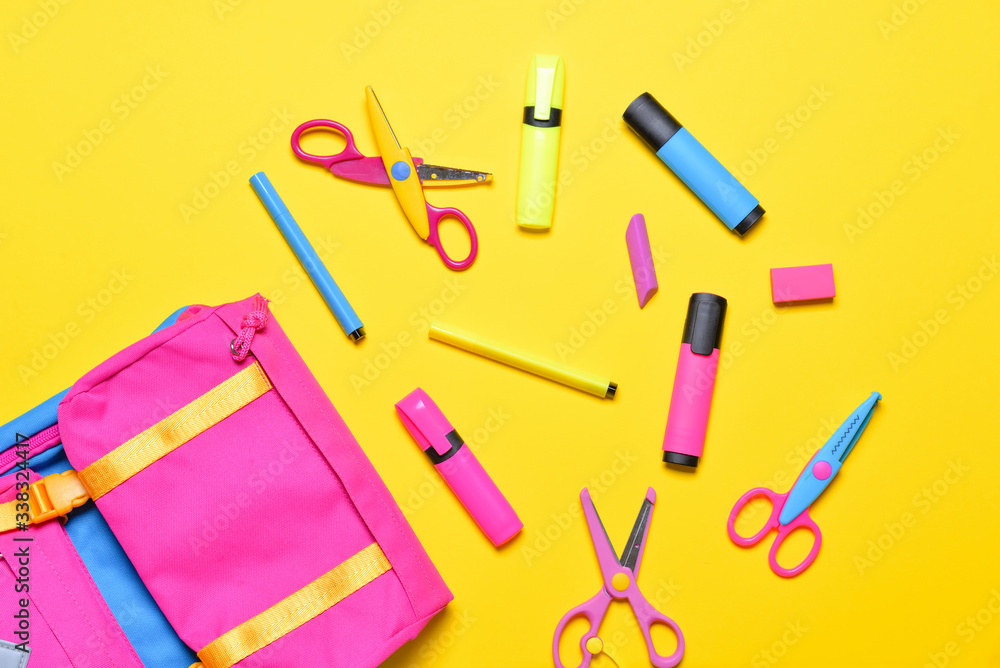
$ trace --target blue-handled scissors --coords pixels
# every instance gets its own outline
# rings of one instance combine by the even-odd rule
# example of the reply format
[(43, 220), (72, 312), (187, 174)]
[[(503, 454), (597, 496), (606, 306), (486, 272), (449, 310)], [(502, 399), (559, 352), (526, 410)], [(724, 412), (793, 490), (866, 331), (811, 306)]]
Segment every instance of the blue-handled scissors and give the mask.
[[(730, 539), (742, 548), (757, 544), (772, 530), (777, 529), (777, 534), (769, 553), (769, 563), (772, 571), (783, 577), (794, 577), (810, 566), (818, 554), (822, 540), (821, 532), (808, 513), (808, 508), (825, 490), (837, 474), (870, 420), (877, 402), (883, 397), (874, 391), (837, 430), (806, 465), (789, 492), (780, 495), (769, 488), (760, 487), (751, 489), (737, 501), (728, 518), (727, 529)], [(813, 545), (809, 553), (800, 564), (790, 569), (782, 568), (777, 561), (777, 553), (781, 544), (797, 528), (807, 528), (813, 535)], [(735, 523), (739, 514), (750, 501), (760, 497), (768, 497), (772, 506), (771, 513), (766, 524), (758, 533), (750, 537), (743, 537), (736, 532)]]
[[(493, 174), (424, 164), (422, 159), (412, 157), (408, 149), (400, 146), (371, 87), (366, 88), (369, 115), (380, 156), (366, 157), (358, 150), (352, 132), (345, 126), (335, 121), (320, 119), (309, 121), (298, 126), (292, 133), (291, 146), (296, 156), (304, 161), (320, 164), (336, 176), (359, 182), (376, 185), (391, 186), (410, 224), (421, 238), (435, 248), (445, 265), (454, 270), (463, 270), (471, 266), (478, 252), (478, 237), (470, 219), (459, 209), (451, 207), (438, 208), (425, 201), (423, 186), (446, 186), (485, 183), (492, 179)], [(442, 219), (449, 216), (458, 219), (467, 230), (471, 249), (465, 259), (458, 261), (451, 259), (443, 248), (439, 235), (439, 226)], [(343, 135), (347, 144), (342, 151), (334, 155), (320, 156), (311, 154), (302, 149), (300, 140), (303, 133), (322, 129)]]

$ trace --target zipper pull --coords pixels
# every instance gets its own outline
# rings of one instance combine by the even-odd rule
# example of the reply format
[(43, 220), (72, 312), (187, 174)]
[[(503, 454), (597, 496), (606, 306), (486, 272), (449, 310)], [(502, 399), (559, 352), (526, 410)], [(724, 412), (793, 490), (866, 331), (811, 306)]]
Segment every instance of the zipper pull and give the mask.
[(269, 317), (268, 300), (258, 294), (254, 296), (253, 310), (244, 315), (241, 325), (242, 329), (241, 333), (231, 341), (230, 348), (234, 360), (241, 363), (250, 351), (251, 343), (256, 332), (265, 326)]

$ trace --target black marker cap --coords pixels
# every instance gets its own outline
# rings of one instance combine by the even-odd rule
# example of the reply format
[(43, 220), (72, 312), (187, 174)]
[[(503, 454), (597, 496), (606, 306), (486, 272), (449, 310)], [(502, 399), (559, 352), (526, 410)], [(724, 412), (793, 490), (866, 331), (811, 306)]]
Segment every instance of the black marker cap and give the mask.
[(646, 92), (633, 100), (624, 113), (623, 118), (627, 125), (647, 143), (654, 152), (658, 151), (672, 136), (682, 128), (681, 122), (674, 118), (650, 93)]
[(764, 215), (765, 210), (758, 204), (733, 230), (741, 236), (742, 236)]
[(710, 293), (693, 293), (690, 298), (681, 342), (690, 344), (691, 350), (695, 354), (707, 356), (711, 355), (714, 349), (720, 348), (722, 332), (728, 301), (720, 296)]

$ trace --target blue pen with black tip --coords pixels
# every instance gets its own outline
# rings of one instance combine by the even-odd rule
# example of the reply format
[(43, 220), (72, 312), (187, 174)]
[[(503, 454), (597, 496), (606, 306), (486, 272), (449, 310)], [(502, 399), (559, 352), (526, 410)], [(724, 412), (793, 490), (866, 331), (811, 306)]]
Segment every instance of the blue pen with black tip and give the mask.
[(350, 339), (356, 342), (365, 336), (363, 324), (334, 280), (264, 173), (259, 171), (250, 178), (251, 185), (335, 317), (341, 327)]

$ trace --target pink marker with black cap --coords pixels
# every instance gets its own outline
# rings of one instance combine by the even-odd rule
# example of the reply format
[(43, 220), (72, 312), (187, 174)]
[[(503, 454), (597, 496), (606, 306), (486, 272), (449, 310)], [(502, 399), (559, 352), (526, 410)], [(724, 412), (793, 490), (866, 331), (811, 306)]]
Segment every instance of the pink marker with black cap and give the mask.
[(693, 293), (689, 301), (663, 444), (663, 462), (697, 468), (703, 449), (720, 356), (720, 345), (727, 304), (725, 298), (709, 293)]
[(435, 403), (420, 387), (395, 404), (397, 412), (406, 428), (473, 519), (495, 546), (499, 547), (515, 536), (524, 527), (512, 507)]

